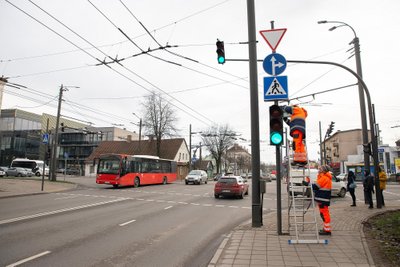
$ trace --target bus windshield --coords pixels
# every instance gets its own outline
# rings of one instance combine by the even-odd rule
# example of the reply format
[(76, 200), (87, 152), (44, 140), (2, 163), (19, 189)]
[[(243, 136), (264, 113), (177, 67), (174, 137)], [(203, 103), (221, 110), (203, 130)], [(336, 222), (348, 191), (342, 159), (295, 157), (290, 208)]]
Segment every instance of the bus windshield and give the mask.
[(120, 164), (120, 159), (116, 158), (106, 158), (104, 159), (100, 159), (99, 162), (98, 173), (101, 174), (119, 174)]

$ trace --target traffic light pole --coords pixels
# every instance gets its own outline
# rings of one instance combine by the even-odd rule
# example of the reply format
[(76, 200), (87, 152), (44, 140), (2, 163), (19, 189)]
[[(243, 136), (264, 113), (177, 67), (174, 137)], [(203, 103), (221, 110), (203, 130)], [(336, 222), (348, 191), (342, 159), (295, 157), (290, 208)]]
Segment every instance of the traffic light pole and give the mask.
[[(281, 145), (277, 145), (276, 148), (276, 177), (277, 185), (276, 183), (277, 203), (277, 231), (278, 235), (282, 235), (282, 216), (281, 211), (282, 213), (281, 204), (281, 181), (282, 183), (281, 174)], [(274, 104), (277, 105), (279, 104), (278, 101), (274, 101)]]
[(255, 9), (254, 0), (247, 0), (248, 33), (249, 61), (250, 92), (251, 129), (251, 133), (252, 175), (252, 227), (262, 227), (262, 216), (260, 188), (260, 160), (259, 115), (258, 90), (257, 52), (256, 47), (257, 40), (256, 38)]

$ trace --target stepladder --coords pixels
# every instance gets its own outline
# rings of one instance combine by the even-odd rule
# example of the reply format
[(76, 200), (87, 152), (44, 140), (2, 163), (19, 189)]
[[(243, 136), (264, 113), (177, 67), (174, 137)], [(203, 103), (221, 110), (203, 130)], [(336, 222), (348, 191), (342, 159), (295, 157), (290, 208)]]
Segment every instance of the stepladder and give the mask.
[(327, 244), (328, 240), (324, 239), (320, 239), (317, 217), (316, 205), (314, 199), (314, 193), (312, 187), (312, 177), (316, 175), (317, 170), (311, 169), (308, 160), (306, 165), (297, 165), (293, 163), (293, 153), (291, 150), (289, 155), (288, 170), (288, 228), (291, 239), (288, 240), (289, 244)]

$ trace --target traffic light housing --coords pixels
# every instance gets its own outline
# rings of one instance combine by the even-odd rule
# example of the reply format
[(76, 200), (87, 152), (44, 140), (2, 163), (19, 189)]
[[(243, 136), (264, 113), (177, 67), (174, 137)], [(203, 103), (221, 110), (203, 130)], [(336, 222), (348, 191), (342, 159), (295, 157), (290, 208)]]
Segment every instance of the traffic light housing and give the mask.
[(64, 123), (62, 123), (60, 124), (61, 128), (61, 132), (64, 132), (65, 130), (65, 128)]
[(216, 44), (217, 48), (216, 53), (217, 51), (217, 59), (219, 64), (224, 64), (225, 62), (225, 57), (224, 42), (222, 41), (217, 40)]
[(270, 127), (270, 144), (273, 145), (278, 146), (282, 144), (283, 142), (283, 112), (282, 108), (278, 105), (273, 105), (269, 107)]
[(334, 129), (334, 126), (335, 122), (331, 121), (331, 124), (330, 124), (326, 134), (328, 138), (330, 135), (331, 135)]
[(371, 144), (370, 142), (366, 144), (363, 144), (363, 152), (368, 154), (371, 155), (372, 155), (372, 151)]

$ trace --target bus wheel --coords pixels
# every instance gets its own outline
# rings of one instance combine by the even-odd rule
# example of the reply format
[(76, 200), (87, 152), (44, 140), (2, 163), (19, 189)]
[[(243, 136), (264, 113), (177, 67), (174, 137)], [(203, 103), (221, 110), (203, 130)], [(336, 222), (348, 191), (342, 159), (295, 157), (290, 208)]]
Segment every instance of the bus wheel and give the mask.
[(167, 183), (167, 178), (165, 176), (163, 179), (163, 183), (161, 184), (166, 185)]
[(134, 186), (135, 188), (139, 187), (140, 183), (140, 181), (138, 177), (137, 176), (134, 180)]
[(117, 184), (113, 184), (113, 188), (118, 188), (120, 186)]

